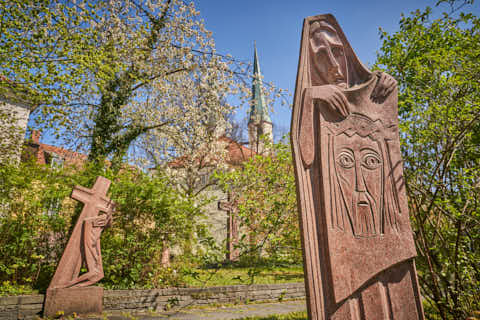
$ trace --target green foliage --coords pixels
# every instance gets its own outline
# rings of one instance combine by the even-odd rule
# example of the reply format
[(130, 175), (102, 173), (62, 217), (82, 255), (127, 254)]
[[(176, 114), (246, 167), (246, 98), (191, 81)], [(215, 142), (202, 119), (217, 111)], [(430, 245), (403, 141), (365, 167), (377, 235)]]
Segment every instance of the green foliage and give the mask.
[(117, 204), (114, 225), (112, 229), (105, 232), (102, 236), (102, 251), (104, 262), (105, 274), (104, 285), (110, 288), (153, 287), (172, 286), (181, 284), (180, 273), (176, 274), (175, 268), (161, 268), (161, 255), (164, 249), (176, 246), (180, 247), (189, 239), (192, 234), (204, 235), (204, 226), (196, 221), (203, 215), (191, 199), (182, 198), (175, 189), (170, 186), (165, 178), (158, 176), (153, 178), (133, 170), (127, 170), (120, 173), (113, 182), (111, 189), (111, 197)]
[(92, 167), (80, 168), (67, 167), (58, 171), (32, 163), (23, 163), (19, 166), (0, 166), (0, 201), (1, 205), (0, 226), (0, 293), (19, 293), (34, 289), (43, 291), (49, 284), (74, 224), (82, 206), (68, 197), (74, 185), (90, 187), (100, 173), (113, 181), (110, 191), (110, 198), (118, 204), (114, 217), (113, 226), (103, 232), (101, 242), (105, 277), (101, 283), (108, 288), (156, 287), (178, 285), (182, 283), (181, 276), (174, 268), (162, 267), (160, 262), (162, 253), (165, 247), (180, 246), (193, 233), (203, 235), (204, 226), (197, 222), (202, 213), (191, 201), (180, 196), (175, 189), (170, 187), (167, 180), (159, 176), (154, 178), (130, 168), (121, 170), (117, 173)]
[(450, 11), (437, 19), (432, 19), (433, 11), (429, 8), (423, 11), (412, 12), (410, 16), (402, 16), (399, 32), (389, 35), (382, 31), (383, 45), (378, 56), (377, 65), (396, 78), (399, 84), (399, 108), (403, 158), (410, 211), (412, 216), (416, 246), (419, 254), (417, 261), (418, 275), (426, 305), (425, 311), (433, 318), (450, 319), (466, 318), (472, 311), (480, 309), (480, 199), (479, 195), (480, 157), (479, 141), (480, 135), (480, 19), (471, 13), (462, 12), (458, 10), (471, 1), (438, 1), (450, 5)]
[[(101, 36), (102, 28), (96, 28), (94, 24), (100, 18), (97, 11), (101, 4), (87, 3), (80, 3), (76, 5), (69, 1), (49, 1), (1, 0), (0, 4), (2, 36), (0, 42), (0, 68), (2, 75), (13, 81), (6, 81), (2, 78), (0, 90), (4, 91), (10, 89), (20, 93), (27, 101), (42, 104), (42, 113), (45, 117), (49, 114), (50, 120), (59, 120), (60, 124), (65, 124), (66, 116), (58, 106), (66, 104), (70, 100), (69, 95), (81, 93), (92, 93), (90, 78), (94, 74), (100, 79), (108, 78), (126, 66), (120, 60), (116, 60), (121, 47), (120, 39), (117, 39), (117, 47)], [(107, 63), (115, 60), (115, 63)]]
[[(225, 266), (219, 269), (191, 269), (185, 268), (181, 271), (184, 275), (183, 279), (188, 286), (202, 287), (207, 286), (220, 286), (242, 284), (250, 283), (250, 278), (251, 268), (248, 266), (244, 267), (232, 266)], [(303, 267), (300, 265), (296, 266), (276, 267), (260, 266), (255, 269), (257, 273), (252, 284), (272, 284), (279, 283), (304, 282)]]
[(57, 199), (63, 199), (72, 191), (66, 188), (69, 178), (62, 178), (62, 174), (56, 175), (50, 174), (50, 170), (31, 164), (26, 164), (19, 167), (5, 166), (0, 166), (0, 185), (2, 189), (0, 193), (1, 212), (0, 221), (0, 279), (2, 291), (11, 289), (11, 286), (24, 286), (39, 289), (47, 287), (51, 277), (56, 259), (58, 259), (67, 240), (68, 227), (74, 208), (73, 203), (68, 201), (61, 204), (70, 215), (49, 214), (49, 210), (55, 207)]
[(254, 265), (259, 262), (266, 263), (282, 263), (297, 264), (302, 261), (296, 199), (296, 193), (291, 151), (288, 144), (282, 142), (277, 144), (268, 146), (272, 149), (272, 155), (258, 155), (248, 161), (240, 168), (230, 171), (216, 174), (220, 184), (231, 196), (232, 201), (238, 205), (237, 217), (240, 231), (240, 240), (238, 246), (241, 258), (248, 265)]

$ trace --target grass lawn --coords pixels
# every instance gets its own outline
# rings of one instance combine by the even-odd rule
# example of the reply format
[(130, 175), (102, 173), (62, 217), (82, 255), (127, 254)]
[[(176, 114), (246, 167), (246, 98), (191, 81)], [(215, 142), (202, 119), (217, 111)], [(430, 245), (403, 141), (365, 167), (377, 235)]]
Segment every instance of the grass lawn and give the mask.
[(184, 278), (186, 282), (187, 286), (199, 287), (206, 286), (220, 286), (246, 284), (271, 284), (297, 282), (304, 282), (303, 268), (300, 266), (290, 266), (290, 267), (260, 268), (257, 269), (252, 283), (252, 278), (249, 274), (249, 268), (232, 268), (210, 269), (194, 269), (190, 272), (187, 272)]
[(253, 317), (243, 318), (239, 320), (307, 320), (307, 313), (305, 312), (294, 312), (289, 314), (281, 315), (275, 315), (264, 317)]
[[(255, 273), (252, 281), (250, 268), (230, 267), (223, 267), (219, 269), (192, 269), (181, 272), (184, 273), (182, 284), (188, 287), (204, 287), (221, 286), (238, 285), (261, 284), (274, 284), (300, 282), (304, 281), (303, 266), (289, 266), (287, 267), (263, 267), (255, 269)], [(0, 285), (0, 296), (7, 295), (33, 294), (37, 294), (40, 292), (27, 286), (20, 286), (10, 285), (6, 286), (4, 281), (3, 287)], [(135, 287), (124, 289), (135, 289)]]

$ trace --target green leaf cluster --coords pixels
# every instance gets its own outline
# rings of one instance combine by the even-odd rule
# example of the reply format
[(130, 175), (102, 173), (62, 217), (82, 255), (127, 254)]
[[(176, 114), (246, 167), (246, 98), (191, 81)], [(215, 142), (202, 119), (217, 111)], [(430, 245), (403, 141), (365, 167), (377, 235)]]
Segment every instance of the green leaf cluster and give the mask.
[(415, 242), (419, 256), (416, 260), (419, 280), (425, 300), (426, 312), (431, 318), (452, 319), (465, 318), (475, 310), (480, 310), (480, 199), (479, 188), (480, 164), (480, 18), (471, 13), (463, 11), (470, 1), (439, 1), (442, 6), (448, 3), (450, 10), (434, 18), (436, 11), (429, 8), (423, 11), (418, 10), (401, 18), (398, 32), (391, 34), (381, 32), (383, 43), (377, 58), (377, 66), (393, 76), (399, 83), (399, 108), (402, 151), (411, 218), (413, 222)]
[[(101, 2), (49, 1), (1, 0), (0, 5), (1, 21), (0, 28), (2, 36), (0, 38), (0, 69), (3, 77), (0, 83), (0, 94), (12, 91), (34, 105), (41, 105), (42, 121), (56, 120), (65, 125), (66, 115), (61, 107), (83, 94), (95, 94), (101, 88), (101, 84), (125, 67), (123, 61), (119, 59), (122, 49), (122, 43), (118, 38), (115, 44), (104, 37), (99, 27), (102, 10)], [(91, 84), (93, 79), (97, 79), (99, 86)]]

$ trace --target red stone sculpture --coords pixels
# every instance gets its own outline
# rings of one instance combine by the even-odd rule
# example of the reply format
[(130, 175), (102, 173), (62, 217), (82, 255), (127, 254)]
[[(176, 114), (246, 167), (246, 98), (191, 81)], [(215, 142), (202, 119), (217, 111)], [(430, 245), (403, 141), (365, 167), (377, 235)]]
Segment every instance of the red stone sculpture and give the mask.
[(372, 73), (359, 61), (334, 17), (328, 14), (305, 18), (304, 22), (292, 120), (291, 139), (293, 147), (302, 238), (309, 315), (311, 319), (424, 319), (414, 261), (416, 254), (408, 212), (398, 134), (397, 88), (396, 81), (386, 73)]
[[(218, 209), (224, 211), (228, 212), (227, 227), (227, 250), (226, 257), (227, 261), (238, 261), (239, 255), (238, 243), (239, 239), (238, 232), (238, 224), (236, 215), (237, 205), (236, 201), (231, 201), (226, 202), (222, 201), (218, 201)], [(230, 200), (230, 195), (228, 199)]]
[[(99, 281), (104, 277), (100, 244), (100, 237), (103, 229), (111, 225), (114, 203), (106, 195), (111, 182), (103, 177), (98, 177), (92, 189), (76, 186), (73, 191), (71, 197), (83, 203), (84, 207), (79, 217), (48, 289), (45, 307), (45, 315), (52, 316), (59, 310), (70, 313), (74, 312), (78, 313), (101, 312), (103, 289), (98, 287), (81, 288), (87, 287)], [(84, 273), (80, 274), (82, 266), (88, 270)], [(84, 303), (89, 300), (92, 303)]]

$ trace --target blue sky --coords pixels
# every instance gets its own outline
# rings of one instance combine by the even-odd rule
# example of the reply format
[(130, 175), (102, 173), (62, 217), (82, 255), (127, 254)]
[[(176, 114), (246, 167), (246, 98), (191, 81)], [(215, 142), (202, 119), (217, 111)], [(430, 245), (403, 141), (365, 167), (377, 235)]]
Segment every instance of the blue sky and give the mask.
[[(434, 7), (438, 0), (403, 0), (399, 1), (389, 0), (380, 1), (356, 0), (276, 0), (198, 0), (196, 5), (205, 21), (206, 27), (212, 32), (219, 53), (231, 53), (236, 59), (253, 61), (253, 42), (256, 40), (262, 74), (265, 80), (274, 82), (277, 86), (289, 90), (293, 95), (298, 62), (300, 36), (303, 20), (307, 16), (329, 13), (333, 14), (339, 22), (351, 45), (362, 62), (367, 65), (373, 64), (381, 44), (379, 36), (379, 26), (389, 33), (397, 31), (401, 13), (407, 14), (417, 9), (423, 9), (427, 6)], [(287, 107), (275, 106), (275, 113), (271, 116), (275, 126), (280, 126), (284, 130), (289, 130), (291, 110)], [(479, 3), (475, 4), (467, 8), (480, 16)], [(239, 113), (238, 118), (246, 118), (246, 110)], [(441, 5), (439, 9), (447, 10), (447, 5)]]

